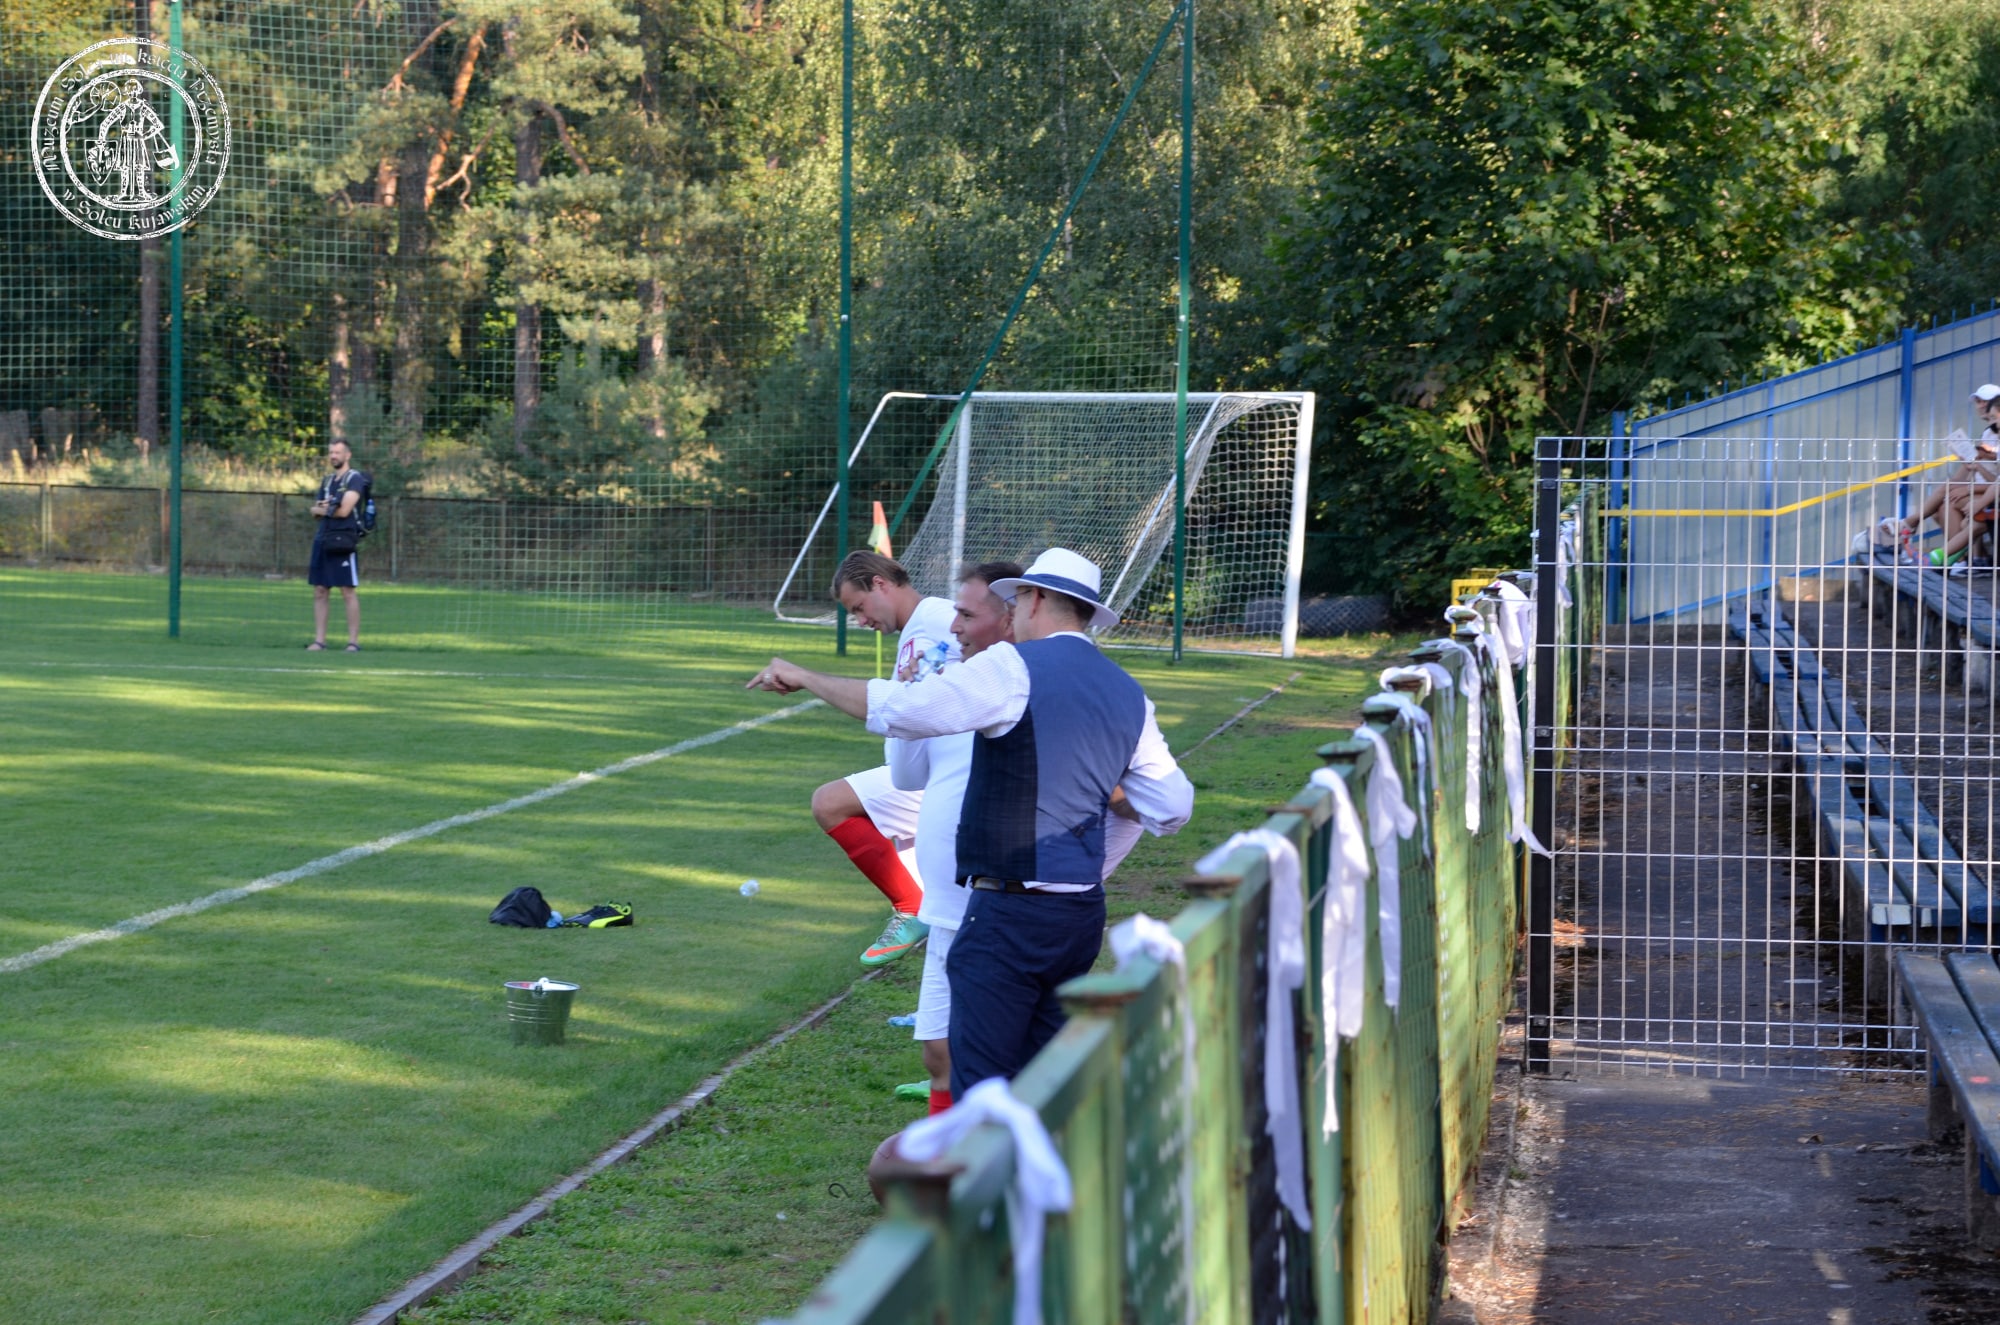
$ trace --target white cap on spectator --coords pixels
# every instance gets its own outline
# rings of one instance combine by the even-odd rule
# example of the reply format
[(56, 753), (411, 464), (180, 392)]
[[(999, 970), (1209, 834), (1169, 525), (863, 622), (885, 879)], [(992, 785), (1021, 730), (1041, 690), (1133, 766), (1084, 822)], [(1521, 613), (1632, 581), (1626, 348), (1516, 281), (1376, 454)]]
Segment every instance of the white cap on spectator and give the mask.
[(1972, 401), (1983, 404), (1990, 403), (1997, 398), (2000, 398), (2000, 385), (1989, 383), (1977, 388), (1971, 395)]

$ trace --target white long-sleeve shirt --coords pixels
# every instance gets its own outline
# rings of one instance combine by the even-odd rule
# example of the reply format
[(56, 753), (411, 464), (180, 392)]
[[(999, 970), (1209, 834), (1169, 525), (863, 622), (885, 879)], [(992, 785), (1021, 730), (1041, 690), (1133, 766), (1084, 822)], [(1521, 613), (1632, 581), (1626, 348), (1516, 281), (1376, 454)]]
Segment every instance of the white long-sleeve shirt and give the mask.
[[(999, 737), (1012, 730), (1026, 713), (1031, 685), (1026, 665), (1013, 644), (1001, 642), (970, 658), (910, 684), (875, 680), (868, 682), (867, 729), (879, 735), (910, 741), (968, 733)], [(1138, 827), (1161, 836), (1179, 831), (1193, 812), (1193, 787), (1176, 763), (1157, 724), (1155, 706), (1147, 698), (1143, 729), (1119, 784), (1142, 823), (1114, 831), (1114, 825), (1131, 822), (1109, 815), (1106, 836), (1107, 871), (1113, 862), (1113, 842), (1123, 839), (1118, 861), (1136, 844)], [(925, 873), (923, 825), (919, 828), (919, 871)], [(951, 871), (955, 876), (956, 819), (953, 815)], [(968, 739), (963, 746), (968, 777), (972, 743)]]

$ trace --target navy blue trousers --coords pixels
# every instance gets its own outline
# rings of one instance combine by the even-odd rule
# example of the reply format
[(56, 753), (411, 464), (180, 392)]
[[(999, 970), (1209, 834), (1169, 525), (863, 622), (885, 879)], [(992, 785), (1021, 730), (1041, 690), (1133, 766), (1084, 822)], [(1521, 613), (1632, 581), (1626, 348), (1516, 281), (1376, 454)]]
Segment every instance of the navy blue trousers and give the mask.
[(974, 890), (945, 964), (952, 999), (948, 1039), (952, 1062), (951, 1087), (955, 1100), (979, 1082), (992, 1077), (1014, 1078), (1067, 1020), (1055, 991), (1063, 983), (1090, 970), (1100, 952), (1105, 924), (1105, 894), (1100, 886), (1086, 892), (1017, 894)]

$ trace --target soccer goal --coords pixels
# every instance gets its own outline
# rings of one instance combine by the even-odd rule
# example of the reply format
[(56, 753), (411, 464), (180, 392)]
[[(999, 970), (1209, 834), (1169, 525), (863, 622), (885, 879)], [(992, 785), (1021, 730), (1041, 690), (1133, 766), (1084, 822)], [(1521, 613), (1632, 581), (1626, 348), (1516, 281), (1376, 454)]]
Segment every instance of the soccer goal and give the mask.
[[(1066, 546), (1095, 560), (1105, 571), (1105, 598), (1123, 618), (1105, 641), (1130, 646), (1170, 646), (1174, 610), (1175, 393), (991, 392), (972, 394), (915, 506), (924, 518), (896, 540), (898, 556), (923, 592), (949, 596), (954, 570), (968, 561), (1029, 560), (1048, 545)], [(1188, 398), (1187, 535), (1183, 635), (1188, 647), (1293, 654), (1296, 642), (1307, 472), (1314, 404), (1313, 393), (1190, 393)], [(835, 619), (822, 572), (838, 555), (828, 517), (838, 497), (830, 493), (773, 606), (780, 620), (831, 623)], [(854, 473), (871, 442), (927, 434), (932, 440), (958, 397), (893, 391), (881, 399), (850, 456)], [(849, 543), (861, 547), (867, 526), (866, 502), (855, 500)]]

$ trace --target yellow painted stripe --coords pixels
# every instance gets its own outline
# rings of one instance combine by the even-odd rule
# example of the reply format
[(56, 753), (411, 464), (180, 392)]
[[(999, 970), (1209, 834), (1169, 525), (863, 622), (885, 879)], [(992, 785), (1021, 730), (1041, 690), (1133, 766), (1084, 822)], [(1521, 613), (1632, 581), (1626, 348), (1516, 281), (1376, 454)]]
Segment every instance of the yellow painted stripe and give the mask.
[(1863, 491), (1869, 488), (1895, 482), (1926, 470), (1956, 462), (1956, 456), (1923, 463), (1828, 493), (1780, 507), (1767, 509), (1737, 508), (1659, 509), (1624, 508), (1606, 510), (1599, 513), (1601, 517), (1637, 518), (1642, 517), (1689, 518), (1698, 517), (1771, 517), (1780, 516)]

